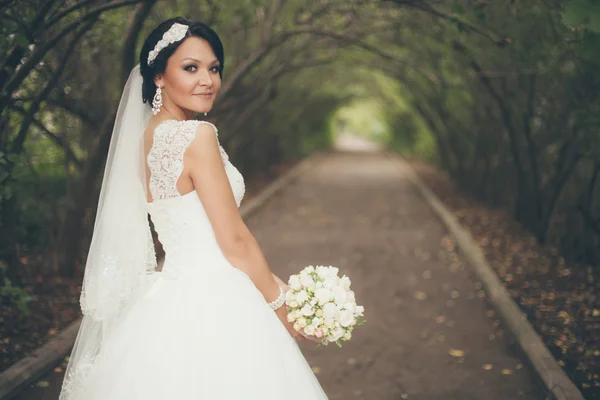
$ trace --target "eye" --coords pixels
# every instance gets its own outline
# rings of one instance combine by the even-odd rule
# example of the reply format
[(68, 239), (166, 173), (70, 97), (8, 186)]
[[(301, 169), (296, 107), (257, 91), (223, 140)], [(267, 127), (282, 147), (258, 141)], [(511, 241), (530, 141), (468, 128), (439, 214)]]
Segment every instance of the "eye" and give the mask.
[(215, 66), (211, 67), (210, 71), (214, 73), (219, 73), (220, 71), (220, 66), (216, 65), (218, 66)]
[(189, 65), (185, 67), (184, 66), (184, 70), (188, 71), (189, 72), (195, 72), (197, 69), (198, 68), (194, 65)]

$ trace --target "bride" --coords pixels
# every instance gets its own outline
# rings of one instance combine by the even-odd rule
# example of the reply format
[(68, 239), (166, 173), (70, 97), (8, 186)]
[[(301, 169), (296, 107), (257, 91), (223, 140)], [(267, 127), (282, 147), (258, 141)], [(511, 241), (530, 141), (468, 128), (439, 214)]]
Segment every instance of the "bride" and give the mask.
[[(91, 245), (88, 255), (81, 298), (81, 305), (84, 316), (62, 387), (60, 400), (150, 400), (154, 399), (259, 400), (307, 400), (328, 399), (294, 339), (302, 339), (287, 320), (284, 296), (286, 285), (271, 272), (257, 243), (242, 220), (238, 208), (244, 194), (244, 180), (219, 144), (217, 128), (210, 123), (192, 119), (195, 114), (209, 112), (220, 89), (224, 63), (223, 46), (217, 34), (205, 24), (178, 17), (161, 23), (147, 38), (141, 51), (140, 64), (131, 72), (120, 102), (106, 165)], [(162, 269), (158, 271), (148, 220), (149, 213), (166, 253)]]

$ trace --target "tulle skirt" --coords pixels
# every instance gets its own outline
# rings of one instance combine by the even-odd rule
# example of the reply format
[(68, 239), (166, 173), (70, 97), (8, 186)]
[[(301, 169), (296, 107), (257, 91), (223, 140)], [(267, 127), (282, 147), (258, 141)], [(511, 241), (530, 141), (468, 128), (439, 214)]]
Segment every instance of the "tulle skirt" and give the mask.
[(215, 257), (209, 269), (197, 266), (171, 276), (167, 270), (142, 294), (107, 338), (101, 354), (97, 359), (83, 389), (81, 400), (162, 400), (166, 399), (223, 400), (319, 400), (327, 397), (298, 346), (246, 274), (225, 262), (223, 258)]

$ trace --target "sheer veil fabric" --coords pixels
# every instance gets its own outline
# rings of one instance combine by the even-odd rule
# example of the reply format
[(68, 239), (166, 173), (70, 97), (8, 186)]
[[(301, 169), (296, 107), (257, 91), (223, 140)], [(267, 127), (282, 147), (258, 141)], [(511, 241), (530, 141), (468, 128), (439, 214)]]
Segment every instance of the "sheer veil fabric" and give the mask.
[(69, 400), (77, 397), (77, 390), (82, 387), (86, 377), (102, 347), (104, 339), (118, 320), (132, 298), (149, 283), (156, 268), (156, 260), (146, 208), (146, 184), (143, 142), (144, 130), (151, 116), (151, 108), (142, 101), (142, 78), (138, 64), (132, 70), (126, 83), (119, 105), (113, 130), (101, 189), (92, 239), (87, 259), (80, 302), (83, 318), (65, 375), (60, 400)]

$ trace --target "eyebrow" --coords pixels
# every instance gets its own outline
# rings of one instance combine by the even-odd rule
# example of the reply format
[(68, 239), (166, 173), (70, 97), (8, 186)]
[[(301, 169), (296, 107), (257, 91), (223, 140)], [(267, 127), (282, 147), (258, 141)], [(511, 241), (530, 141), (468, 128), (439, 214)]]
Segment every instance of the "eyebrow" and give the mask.
[[(182, 61), (189, 60), (191, 60), (201, 64), (202, 63), (201, 61), (191, 57), (187, 57), (182, 60)], [(220, 63), (218, 59), (214, 59), (210, 64)]]

